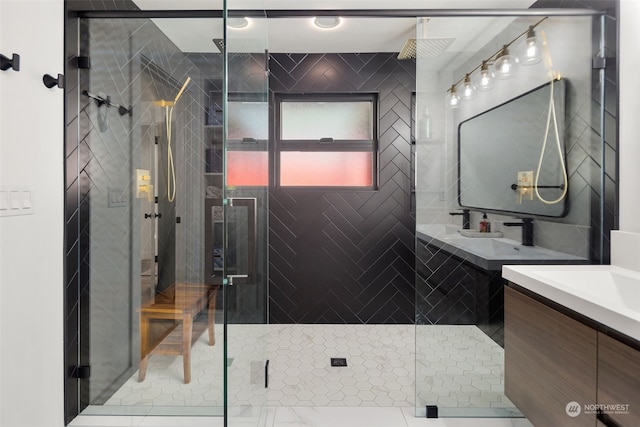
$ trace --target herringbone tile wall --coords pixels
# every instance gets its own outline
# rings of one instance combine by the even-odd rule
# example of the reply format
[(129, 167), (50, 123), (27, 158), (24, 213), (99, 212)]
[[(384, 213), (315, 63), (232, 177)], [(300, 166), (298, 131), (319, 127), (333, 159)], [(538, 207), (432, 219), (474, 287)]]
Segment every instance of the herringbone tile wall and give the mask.
[(361, 324), (414, 322), (414, 253), (415, 221), (410, 212), (411, 95), (415, 88), (415, 61), (397, 61), (397, 53), (371, 54), (273, 54), (270, 63), (270, 89), (271, 93), (378, 92), (379, 105), (379, 189), (375, 191), (338, 191), (270, 189), (270, 280), (269, 295), (271, 323), (338, 323)]
[[(593, 262), (610, 263), (610, 231), (618, 227), (618, 193), (617, 189), (618, 177), (617, 163), (618, 137), (617, 133), (618, 101), (618, 62), (617, 53), (618, 49), (617, 30), (619, 7), (619, 0), (538, 0), (531, 8), (581, 8), (605, 11), (604, 21), (604, 29), (602, 29), (600, 19), (594, 19), (593, 28), (593, 40), (594, 54), (600, 51), (600, 35), (604, 35), (604, 50), (603, 54), (606, 58), (606, 66), (604, 70), (604, 83), (600, 79), (599, 70), (594, 70), (592, 77), (591, 109), (595, 112), (603, 108), (604, 112), (603, 116), (596, 115), (587, 119), (590, 124), (582, 145), (587, 147), (590, 145), (598, 149), (598, 155), (589, 160), (594, 166), (591, 173), (585, 176), (592, 200), (590, 208), (591, 226), (593, 231), (589, 237), (590, 257)], [(600, 147), (602, 138), (605, 146)], [(587, 148), (587, 152), (594, 151)], [(600, 98), (604, 93), (604, 99)]]

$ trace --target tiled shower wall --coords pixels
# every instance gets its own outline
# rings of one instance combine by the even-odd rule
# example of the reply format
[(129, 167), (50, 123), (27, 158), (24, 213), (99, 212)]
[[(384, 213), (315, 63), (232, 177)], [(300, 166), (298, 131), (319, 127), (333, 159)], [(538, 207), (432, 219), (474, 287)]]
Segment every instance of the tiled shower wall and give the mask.
[(379, 191), (292, 190), (281, 188), (270, 190), (269, 279), (270, 323), (334, 323), (341, 324), (414, 323), (414, 251), (415, 221), (410, 211), (411, 171), (411, 95), (415, 88), (415, 61), (397, 61), (397, 53), (372, 54), (272, 54), (269, 88), (272, 93), (377, 92), (379, 103)]
[[(602, 34), (605, 48), (601, 55), (607, 59), (604, 70), (594, 69), (591, 78), (591, 108), (594, 113), (603, 107), (604, 113), (602, 117), (596, 114), (589, 118), (592, 125), (588, 130), (590, 139), (596, 147), (602, 146), (602, 153), (591, 160), (595, 166), (589, 183), (592, 200), (590, 207), (590, 214), (592, 231), (589, 242), (590, 251), (589, 256), (592, 262), (608, 264), (610, 260), (610, 231), (618, 227), (618, 152), (618, 24), (619, 0), (538, 0), (531, 8), (581, 8), (599, 10), (605, 12), (602, 22), (604, 26), (604, 34), (601, 33), (601, 20), (593, 21), (593, 54), (600, 52), (600, 38)], [(600, 199), (604, 202), (601, 206)]]
[[(534, 245), (589, 259), (589, 241), (593, 222), (597, 222), (597, 217), (592, 219), (592, 198), (596, 204), (600, 196), (592, 191), (599, 188), (599, 182), (592, 182), (592, 176), (600, 169), (597, 161), (600, 151), (597, 135), (591, 133), (592, 117), (596, 115), (591, 102), (591, 62), (593, 54), (591, 43), (591, 17), (551, 17), (537, 28), (539, 33), (545, 32), (554, 66), (562, 74), (566, 82), (565, 111), (565, 133), (566, 161), (569, 184), (566, 213), (562, 218), (551, 218), (534, 215)], [(489, 94), (480, 94), (472, 103), (464, 104), (454, 114), (452, 129), (457, 129), (460, 123), (506, 100), (511, 99), (537, 86), (548, 82), (544, 65), (540, 64), (528, 67), (520, 66), (515, 77), (505, 81), (498, 81)], [(537, 22), (537, 18), (526, 22), (514, 21), (470, 60), (457, 69), (454, 74), (457, 78), (497, 50), (504, 40), (511, 40), (532, 22)], [(457, 145), (458, 136), (455, 132), (449, 144), (450, 159), (449, 182), (457, 183), (458, 173), (455, 164), (458, 160)], [(517, 145), (507, 152), (495, 154), (498, 161), (509, 162), (522, 155)], [(504, 227), (500, 230), (508, 237), (517, 241), (521, 241), (521, 229)], [(523, 215), (505, 213), (501, 215), (489, 214), (492, 221), (510, 221)], [(448, 193), (448, 200), (457, 206), (458, 189), (456, 184)], [(471, 226), (477, 230), (481, 212), (475, 212), (472, 216)], [(525, 213), (529, 208), (525, 201), (519, 208)], [(476, 165), (465, 164), (465, 168), (472, 171)], [(531, 163), (535, 164), (538, 158), (531, 158)], [(504, 197), (515, 197), (514, 193)], [(483, 165), (477, 165), (479, 171)], [(465, 187), (459, 191), (468, 191)], [(549, 153), (545, 160), (549, 161)], [(542, 180), (550, 178), (543, 176)]]

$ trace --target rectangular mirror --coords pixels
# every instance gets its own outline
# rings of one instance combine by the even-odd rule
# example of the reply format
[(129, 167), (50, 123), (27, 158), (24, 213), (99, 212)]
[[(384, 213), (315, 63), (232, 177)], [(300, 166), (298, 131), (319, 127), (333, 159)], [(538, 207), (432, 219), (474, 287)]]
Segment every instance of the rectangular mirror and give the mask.
[(565, 105), (566, 83), (563, 78), (543, 85), (513, 99), (460, 123), (458, 130), (458, 201), (461, 207), (479, 210), (506, 212), (532, 216), (561, 217), (567, 214), (567, 199), (565, 188), (568, 184), (566, 177), (565, 120)]

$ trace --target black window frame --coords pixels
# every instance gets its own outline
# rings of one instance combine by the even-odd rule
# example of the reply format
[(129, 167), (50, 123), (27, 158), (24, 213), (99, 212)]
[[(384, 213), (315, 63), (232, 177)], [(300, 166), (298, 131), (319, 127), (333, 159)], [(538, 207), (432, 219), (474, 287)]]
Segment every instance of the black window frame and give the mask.
[[(360, 191), (377, 191), (379, 187), (379, 137), (378, 133), (379, 125), (379, 115), (378, 92), (368, 92), (330, 93), (324, 92), (322, 93), (274, 93), (275, 108), (274, 115), (274, 179), (276, 189), (289, 190), (299, 189), (303, 190)], [(282, 140), (281, 104), (285, 102), (355, 102), (361, 101), (370, 102), (372, 107), (372, 139), (368, 140), (320, 140)], [(304, 185), (298, 186), (282, 185), (280, 180), (281, 174), (281, 153), (286, 151), (297, 152), (364, 152), (372, 154), (372, 186), (356, 186)]]

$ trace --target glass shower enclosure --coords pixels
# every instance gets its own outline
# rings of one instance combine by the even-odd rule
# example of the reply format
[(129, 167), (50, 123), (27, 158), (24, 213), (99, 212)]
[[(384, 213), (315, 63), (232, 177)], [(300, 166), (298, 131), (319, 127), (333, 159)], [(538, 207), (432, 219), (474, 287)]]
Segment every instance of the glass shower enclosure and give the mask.
[[(263, 11), (256, 10), (250, 18), (235, 16), (231, 6), (220, 11), (77, 11), (78, 50), (75, 55), (85, 61), (78, 74), (78, 152), (84, 166), (77, 173), (83, 188), (81, 225), (85, 243), (78, 253), (83, 266), (84, 294), (79, 303), (79, 351), (89, 373), (81, 382), (76, 398), (82, 415), (177, 415), (223, 416), (225, 424), (235, 419), (257, 425), (264, 425), (268, 361), (266, 356), (267, 288), (268, 131), (266, 23)], [(251, 25), (237, 25), (242, 20)]]

